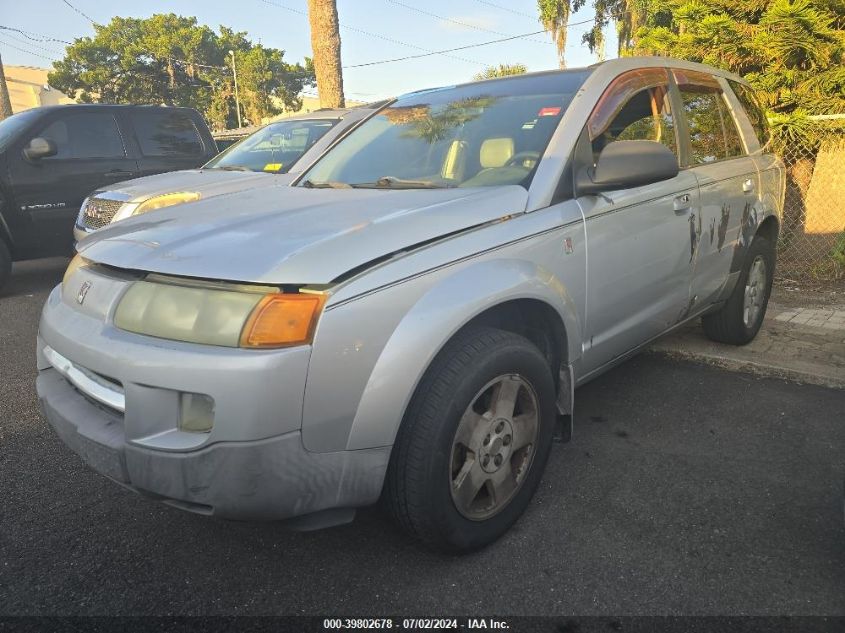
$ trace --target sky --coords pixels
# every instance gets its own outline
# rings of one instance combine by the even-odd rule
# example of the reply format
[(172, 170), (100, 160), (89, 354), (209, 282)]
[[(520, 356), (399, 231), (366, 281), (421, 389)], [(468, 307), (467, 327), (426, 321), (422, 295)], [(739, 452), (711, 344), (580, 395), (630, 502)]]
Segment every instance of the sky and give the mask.
[[(537, 18), (536, 0), (338, 0), (343, 64), (349, 66), (481, 43), (542, 30)], [(170, 12), (198, 18), (198, 22), (217, 30), (221, 24), (245, 32), (251, 40), (285, 51), (285, 61), (296, 62), (311, 54), (306, 0), (111, 0), (67, 0), (97, 23), (107, 23), (113, 15), (141, 17)], [(484, 67), (501, 63), (523, 63), (532, 71), (557, 68), (556, 48), (547, 32), (528, 37), (424, 58), (344, 69), (344, 86), (347, 99), (365, 101), (398, 95), (409, 91), (467, 81)], [(68, 41), (94, 33), (91, 23), (62, 0), (0, 0), (0, 26), (22, 29), (34, 38), (50, 37)], [(17, 32), (0, 29), (0, 51), (4, 64), (51, 68), (51, 62), (63, 56), (63, 43), (34, 41)], [(590, 23), (570, 26), (566, 57), (568, 67), (588, 65), (598, 60), (581, 42), (581, 37), (590, 27)], [(588, 6), (571, 17), (571, 23), (592, 19)], [(608, 57), (615, 56), (616, 36), (609, 28), (607, 48)]]

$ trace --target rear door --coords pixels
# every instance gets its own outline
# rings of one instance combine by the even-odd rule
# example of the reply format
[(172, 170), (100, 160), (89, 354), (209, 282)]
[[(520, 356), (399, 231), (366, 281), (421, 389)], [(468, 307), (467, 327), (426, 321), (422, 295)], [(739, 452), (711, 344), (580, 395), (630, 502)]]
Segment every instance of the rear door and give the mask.
[[(58, 110), (19, 141), (18, 145), (9, 156), (9, 170), (16, 203), (22, 215), (24, 227), (18, 248), (29, 257), (68, 253), (72, 245), (72, 227), (83, 200), (93, 190), (113, 182), (137, 176), (137, 163), (128, 157), (118, 124), (111, 108), (68, 108)], [(57, 152), (55, 156), (32, 160), (23, 157), (23, 149), (34, 137), (43, 137), (55, 143)]]
[[(696, 177), (688, 171), (681, 170), (675, 178), (650, 185), (577, 198), (585, 216), (588, 254), (586, 336), (583, 344), (585, 372), (589, 373), (663, 332), (687, 315), (690, 284), (692, 278), (691, 223), (696, 211), (698, 192)], [(649, 140), (663, 143), (680, 158), (675, 109), (670, 96), (668, 71), (662, 68), (645, 68), (622, 74), (608, 87), (593, 111), (576, 150), (576, 170), (595, 159), (606, 145), (617, 140)]]
[(177, 109), (137, 107), (128, 113), (134, 132), (134, 139), (137, 144), (139, 153), (139, 166), (142, 176), (184, 169), (190, 169), (202, 166), (214, 152), (213, 148), (208, 148), (194, 122), (187, 112)]
[(688, 143), (687, 166), (697, 179), (700, 193), (700, 207), (692, 222), (694, 249), (694, 269), (691, 296), (692, 307), (696, 309), (707, 305), (718, 299), (728, 277), (734, 252), (742, 238), (740, 228), (753, 211), (758, 185), (757, 166), (746, 150), (736, 122), (721, 84), (716, 78), (709, 74), (693, 71), (674, 69), (673, 73), (682, 105), (684, 136)]

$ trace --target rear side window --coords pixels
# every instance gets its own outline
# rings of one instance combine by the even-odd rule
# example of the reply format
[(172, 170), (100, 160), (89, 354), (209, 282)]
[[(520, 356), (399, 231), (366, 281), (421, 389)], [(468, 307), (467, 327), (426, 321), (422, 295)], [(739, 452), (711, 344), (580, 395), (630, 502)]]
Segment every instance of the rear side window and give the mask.
[(203, 145), (198, 132), (191, 118), (182, 112), (172, 112), (157, 110), (140, 110), (133, 112), (132, 119), (142, 154), (146, 156), (157, 156), (180, 157), (197, 156), (203, 154)]
[(742, 105), (750, 121), (755, 133), (761, 147), (765, 147), (768, 143), (770, 139), (770, 132), (767, 118), (764, 111), (752, 89), (741, 83), (729, 80), (729, 82), (735, 94)]
[(678, 86), (690, 136), (691, 154), (691, 162), (698, 165), (745, 155), (737, 126), (727, 106), (722, 89), (714, 78), (703, 73), (675, 70), (674, 74)]
[(126, 155), (118, 126), (113, 116), (107, 112), (81, 112), (64, 115), (54, 121), (36, 135), (52, 141), (56, 145), (57, 154), (44, 160), (58, 159), (122, 158)]

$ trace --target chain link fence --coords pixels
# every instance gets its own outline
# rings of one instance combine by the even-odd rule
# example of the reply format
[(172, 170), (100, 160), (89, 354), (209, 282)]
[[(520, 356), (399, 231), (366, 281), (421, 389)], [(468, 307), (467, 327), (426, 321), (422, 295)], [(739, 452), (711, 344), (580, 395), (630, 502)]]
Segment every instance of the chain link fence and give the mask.
[(786, 166), (787, 179), (783, 221), (778, 247), (778, 277), (783, 281), (806, 285), (816, 283), (842, 282), (845, 278), (845, 114), (809, 117), (812, 121), (812, 132), (804, 142), (785, 143), (780, 155)]

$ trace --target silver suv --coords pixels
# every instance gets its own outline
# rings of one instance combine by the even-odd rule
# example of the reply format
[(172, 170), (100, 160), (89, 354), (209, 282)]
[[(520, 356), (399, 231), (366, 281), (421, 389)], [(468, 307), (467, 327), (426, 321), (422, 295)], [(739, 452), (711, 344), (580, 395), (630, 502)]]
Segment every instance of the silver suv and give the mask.
[(237, 519), (288, 519), (303, 529), (351, 521), (355, 509), (382, 499), (402, 528), (435, 548), (468, 551), (492, 542), (512, 525), (528, 505), (543, 472), (556, 424), (571, 425), (575, 389), (675, 327), (700, 317), (710, 338), (734, 344), (749, 343), (761, 326), (770, 291), (784, 190), (784, 166), (767, 151), (766, 123), (744, 80), (713, 68), (661, 58), (626, 58), (583, 69), (532, 74), (412, 93), (392, 102), (348, 134), (282, 194), (271, 188), (194, 202), (120, 222), (89, 237), (43, 309), (38, 340), (38, 391), (44, 414), (63, 440), (98, 472), (166, 503), (198, 513)]

